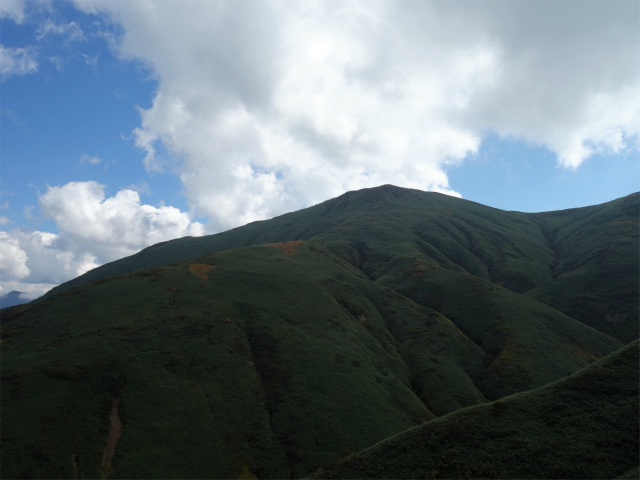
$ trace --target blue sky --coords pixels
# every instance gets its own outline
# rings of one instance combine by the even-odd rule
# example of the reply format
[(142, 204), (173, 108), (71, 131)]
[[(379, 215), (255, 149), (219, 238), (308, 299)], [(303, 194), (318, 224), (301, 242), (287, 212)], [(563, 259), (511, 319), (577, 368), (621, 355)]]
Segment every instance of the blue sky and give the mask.
[(309, 206), (348, 191), (387, 183), (446, 193), (502, 209), (535, 212), (599, 204), (640, 190), (638, 153), (640, 116), (640, 4), (633, 0), (568, 2), (435, 1), (295, 2), (149, 1), (145, 2), (8, 0), (0, 3), (0, 136), (0, 295), (18, 289), (31, 298), (94, 267), (170, 238), (215, 232)]

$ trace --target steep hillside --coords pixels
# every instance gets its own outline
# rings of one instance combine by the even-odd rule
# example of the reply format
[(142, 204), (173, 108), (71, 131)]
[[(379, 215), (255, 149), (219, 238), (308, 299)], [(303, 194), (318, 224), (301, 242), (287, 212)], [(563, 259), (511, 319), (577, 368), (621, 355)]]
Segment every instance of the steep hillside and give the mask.
[[(362, 277), (361, 273), (318, 246), (293, 244), (233, 249), (181, 264), (109, 278), (72, 290), (35, 305), (4, 311), (2, 332), (3, 478), (97, 476), (112, 471), (112, 478), (233, 478), (247, 469), (260, 477), (285, 478), (305, 475), (325, 463), (435, 417), (430, 408), (438, 411), (485, 401), (473, 383), (484, 367), (484, 354), (446, 318)], [(113, 411), (124, 427), (110, 462), (103, 463)], [(430, 384), (438, 384), (419, 398), (411, 383)]]
[[(525, 293), (586, 324), (626, 342), (640, 336), (638, 310), (640, 299), (638, 286), (640, 245), (638, 231), (640, 196), (636, 194), (601, 205), (563, 211), (534, 214), (501, 211), (472, 202), (432, 192), (424, 192), (387, 185), (348, 193), (310, 208), (214, 235), (196, 238), (188, 237), (152, 246), (130, 257), (105, 265), (52, 290), (47, 296), (105, 277), (160, 266), (235, 247), (313, 238), (375, 280), (402, 263), (408, 272), (412, 265), (420, 265), (411, 275), (422, 275), (421, 283), (431, 284), (429, 272), (440, 269), (458, 273), (466, 273), (519, 293)], [(393, 283), (385, 282), (386, 287), (395, 288)]]
[(540, 214), (506, 212), (444, 195), (386, 186), (349, 193), (313, 207), (211, 236), (169, 241), (96, 269), (53, 290), (40, 300), (2, 310), (2, 478), (108, 478), (287, 478), (308, 475), (321, 466), (417, 425), (468, 407), (480, 408), (481, 404), (558, 381), (620, 348), (625, 341), (638, 337), (638, 230), (632, 219), (638, 208), (638, 194), (595, 207)]
[[(537, 222), (529, 219), (526, 214), (502, 211), (437, 193), (405, 189), (388, 185), (349, 193), (310, 208), (280, 216), (270, 220), (254, 223), (215, 235), (194, 238), (188, 237), (159, 244), (148, 248), (134, 255), (98, 268), (53, 290), (49, 296), (74, 286), (107, 276), (160, 266), (210, 253), (235, 247), (304, 239), (314, 239), (328, 245), (369, 275), (390, 259), (417, 254), (426, 255), (434, 265), (495, 280), (520, 290), (542, 284), (551, 279), (549, 269), (553, 254)], [(521, 258), (527, 265), (526, 269), (513, 266), (513, 258)]]
[(562, 380), (529, 392), (517, 394), (492, 403), (464, 409), (412, 429), (325, 467), (310, 478), (525, 478), (577, 479), (637, 478), (639, 459), (638, 372), (640, 342), (636, 341), (622, 349)]
[[(515, 350), (500, 350), (499, 358), (490, 357), (444, 316), (368, 279), (363, 273), (318, 244), (299, 241), (228, 250), (178, 264), (105, 278), (39, 302), (4, 310), (2, 338), (3, 477), (63, 477), (108, 475), (121, 478), (141, 477), (236, 477), (245, 469), (260, 477), (282, 478), (302, 476), (328, 462), (439, 415), (562, 376), (613, 350), (618, 342), (536, 302), (528, 301), (543, 312), (520, 320), (522, 331), (533, 335), (524, 351), (508, 337), (493, 340), (498, 346), (505, 342)], [(120, 439), (110, 433), (111, 421), (124, 426)], [(111, 461), (105, 453), (114, 445)], [(477, 319), (489, 317), (476, 311)]]
[(640, 290), (638, 268), (638, 232), (640, 225), (640, 194), (636, 193), (609, 203), (585, 209), (576, 209), (538, 214), (538, 218), (554, 252), (552, 281), (526, 293), (527, 295), (542, 301), (590, 326), (628, 342), (638, 338), (638, 294)]
[(469, 274), (460, 274), (442, 269), (426, 270), (429, 280), (425, 282), (421, 276), (422, 264), (418, 262), (409, 267), (408, 274), (400, 268), (392, 270), (379, 280), (383, 284), (394, 286), (395, 291), (446, 316), (487, 355), (487, 367), (478, 386), (490, 401), (510, 394), (544, 385), (580, 368), (621, 346), (619, 342), (543, 304)]

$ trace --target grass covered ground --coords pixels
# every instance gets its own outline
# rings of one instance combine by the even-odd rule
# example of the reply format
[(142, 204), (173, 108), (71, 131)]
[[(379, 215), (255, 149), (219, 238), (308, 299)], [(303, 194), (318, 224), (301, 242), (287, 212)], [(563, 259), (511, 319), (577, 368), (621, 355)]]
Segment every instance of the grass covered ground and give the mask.
[(307, 239), (317, 240), (375, 280), (402, 261), (422, 283), (429, 283), (432, 271), (438, 269), (469, 274), (545, 303), (573, 318), (626, 343), (639, 337), (639, 240), (640, 194), (635, 194), (600, 205), (554, 212), (531, 214), (503, 211), (446, 195), (386, 186), (351, 192), (309, 208), (206, 237), (188, 237), (158, 244), (127, 258), (102, 266), (52, 290), (47, 296), (55, 295), (71, 287), (91, 282), (103, 277), (156, 267), (235, 247)]
[(407, 431), (360, 452), (333, 463), (315, 473), (309, 478), (481, 478), (584, 479), (637, 478), (639, 459), (638, 377), (639, 341), (635, 342), (564, 379), (532, 391), (516, 394), (492, 403), (463, 409)]
[[(184, 238), (160, 244), (92, 271), (55, 289), (41, 300), (2, 310), (2, 478), (297, 478), (409, 428), (455, 412), (475, 411), (488, 401), (514, 402), (513, 393), (536, 389), (592, 364), (638, 336), (638, 235), (637, 224), (638, 195), (587, 208), (541, 214), (505, 212), (443, 195), (387, 186), (347, 194), (311, 208), (208, 237)], [(444, 468), (420, 471), (429, 478), (459, 471), (468, 476), (492, 476), (492, 466), (458, 470), (466, 454), (452, 445), (468, 440), (464, 429), (453, 429)], [(518, 406), (496, 431), (513, 440)], [(557, 407), (557, 417), (569, 414), (578, 429), (583, 428), (572, 405)], [(517, 451), (550, 454), (538, 438)], [(488, 417), (494, 423), (501, 418), (499, 405), (494, 416), (479, 418), (475, 432)], [(628, 402), (620, 400), (617, 415), (629, 415)], [(563, 474), (557, 464), (543, 471)], [(483, 436), (469, 440), (476, 449)], [(531, 438), (548, 433), (534, 429)]]
[[(304, 476), (325, 463), (433, 418), (445, 405), (472, 405), (485, 401), (473, 382), (484, 366), (484, 354), (447, 319), (371, 281), (347, 263), (313, 243), (233, 249), (175, 265), (103, 279), (40, 302), (4, 311), (2, 336), (3, 478), (66, 478), (99, 476), (109, 472), (112, 478), (235, 478), (246, 470), (260, 477), (283, 478)], [(103, 463), (115, 403), (123, 429), (109, 466)], [(416, 394), (416, 385), (436, 384), (436, 388)]]

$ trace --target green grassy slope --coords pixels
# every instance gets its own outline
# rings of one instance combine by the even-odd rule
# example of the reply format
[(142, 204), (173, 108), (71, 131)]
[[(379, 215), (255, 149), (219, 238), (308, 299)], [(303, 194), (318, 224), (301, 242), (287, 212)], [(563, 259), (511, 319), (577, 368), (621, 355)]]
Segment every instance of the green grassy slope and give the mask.
[[(171, 478), (296, 477), (424, 421), (558, 380), (621, 347), (622, 342), (583, 323), (588, 323), (622, 339), (637, 338), (632, 321), (637, 315), (638, 234), (630, 219), (638, 207), (638, 195), (594, 207), (541, 214), (505, 212), (444, 195), (386, 186), (349, 193), (311, 208), (207, 237), (185, 238), (159, 244), (85, 274), (32, 303), (2, 310), (2, 477), (144, 477)], [(603, 323), (580, 317), (581, 310), (616, 320)], [(117, 437), (119, 420), (125, 428)]]
[(551, 281), (527, 293), (530, 297), (538, 299), (591, 326), (627, 342), (638, 338), (638, 294), (640, 290), (638, 268), (638, 231), (640, 217), (638, 193), (608, 203), (588, 208), (546, 213), (536, 215), (554, 251), (554, 261)]
[[(3, 310), (2, 351), (2, 477), (56, 478), (95, 477), (111, 472), (111, 478), (235, 478), (248, 471), (260, 477), (285, 478), (307, 474), (328, 462), (435, 417), (430, 408), (440, 412), (485, 401), (473, 382), (482, 375), (485, 355), (446, 318), (366, 279), (360, 272), (318, 245), (286, 245), (232, 249), (189, 262), (103, 279), (36, 303)], [(124, 428), (116, 446), (110, 469), (103, 459), (115, 400), (117, 413)]]
[(179, 239), (150, 247), (130, 257), (105, 265), (52, 290), (47, 296), (52, 296), (71, 287), (87, 283), (103, 277), (156, 267), (234, 247), (303, 239), (311, 239), (321, 242), (374, 280), (404, 261), (408, 267), (415, 263), (413, 275), (424, 276), (422, 283), (429, 283), (427, 272), (437, 269), (470, 274), (518, 293), (525, 293), (586, 324), (626, 342), (639, 337), (638, 303), (639, 251), (638, 221), (639, 195), (635, 194), (603, 205), (539, 214), (507, 212), (437, 193), (386, 186), (351, 192), (313, 207), (211, 236)]
[(620, 342), (589, 327), (541, 303), (518, 294), (475, 276), (438, 269), (427, 272), (429, 279), (425, 282), (424, 277), (404, 274), (401, 270), (395, 277), (393, 270), (379, 280), (383, 283), (394, 286), (395, 290), (420, 304), (434, 309), (447, 317), (487, 354), (487, 366), (478, 385), (483, 394), (490, 400), (544, 385), (576, 370), (620, 347)]
[[(506, 212), (433, 192), (423, 192), (386, 185), (381, 187), (351, 192), (309, 208), (277, 217), (267, 221), (257, 222), (215, 235), (194, 238), (188, 237), (155, 245), (127, 258), (105, 265), (54, 289), (48, 297), (73, 286), (90, 282), (103, 277), (156, 267), (234, 247), (304, 239), (314, 239), (328, 245), (370, 276), (390, 258), (422, 252), (430, 258), (432, 264), (457, 271), (464, 271), (500, 282), (518, 290), (526, 290), (552, 279), (547, 267), (552, 263), (553, 252), (547, 244), (539, 225), (525, 214)], [(521, 262), (519, 266), (514, 263), (514, 258)]]
[[(628, 218), (637, 207), (637, 195), (599, 206), (535, 215), (502, 211), (444, 195), (386, 186), (349, 193), (311, 208), (208, 237), (182, 239), (154, 246), (126, 259), (97, 269), (76, 280), (80, 283), (107, 273), (124, 272), (235, 245), (312, 238), (355, 267), (370, 279), (446, 316), (486, 354), (488, 364), (476, 386), (491, 400), (551, 382), (618, 348), (620, 343), (580, 324), (562, 313), (568, 304), (559, 300), (573, 297), (571, 292), (588, 292), (602, 310), (620, 302), (617, 311), (625, 316), (625, 329), (618, 329), (624, 339), (634, 336), (633, 319), (637, 319), (638, 291), (632, 288), (637, 281), (637, 251), (638, 237), (634, 232), (611, 229), (611, 224), (627, 227)], [(575, 275), (561, 275), (578, 258), (572, 253), (577, 251), (587, 259), (598, 253), (589, 248), (611, 242), (609, 261), (586, 262), (575, 285), (571, 280)], [(433, 411), (439, 415), (463, 405), (457, 402), (448, 402)], [(603, 279), (620, 271), (614, 293)], [(533, 300), (541, 292), (549, 293), (543, 303)], [(544, 303), (560, 304), (556, 310)], [(588, 290), (581, 279), (589, 279)], [(595, 284), (589, 275), (602, 281)]]
[(576, 479), (637, 478), (639, 459), (638, 375), (639, 341), (635, 342), (562, 380), (529, 392), (517, 394), (492, 403), (461, 410), (412, 429), (329, 465), (314, 474), (311, 478), (529, 478)]

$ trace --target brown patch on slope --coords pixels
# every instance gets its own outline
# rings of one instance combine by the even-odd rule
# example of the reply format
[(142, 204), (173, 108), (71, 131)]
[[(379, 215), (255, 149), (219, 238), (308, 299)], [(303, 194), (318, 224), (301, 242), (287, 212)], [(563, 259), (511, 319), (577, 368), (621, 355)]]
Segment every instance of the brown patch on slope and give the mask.
[(215, 267), (208, 264), (194, 264), (189, 267), (189, 270), (203, 281), (204, 281), (208, 278), (205, 272), (209, 271), (210, 270)]
[(282, 250), (285, 255), (288, 256), (292, 254), (297, 254), (297, 252), (294, 247), (294, 246), (302, 244), (302, 240), (298, 240), (294, 241), (291, 241), (276, 243), (260, 245), (265, 246), (274, 247)]
[(115, 451), (116, 444), (122, 434), (123, 426), (119, 418), (118, 409), (120, 398), (116, 398), (113, 403), (110, 418), (110, 426), (107, 441), (103, 455), (101, 474), (101, 479), (107, 479), (112, 472), (111, 462)]

